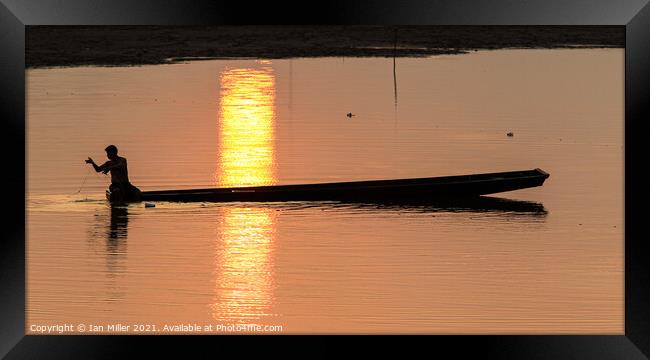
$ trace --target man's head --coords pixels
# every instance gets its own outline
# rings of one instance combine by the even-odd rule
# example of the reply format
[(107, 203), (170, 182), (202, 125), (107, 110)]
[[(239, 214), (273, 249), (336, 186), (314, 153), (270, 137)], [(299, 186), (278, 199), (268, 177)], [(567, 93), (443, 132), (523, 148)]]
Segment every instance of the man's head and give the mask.
[(117, 147), (113, 145), (110, 145), (106, 147), (105, 150), (109, 159), (113, 160), (117, 158), (117, 154), (118, 152)]

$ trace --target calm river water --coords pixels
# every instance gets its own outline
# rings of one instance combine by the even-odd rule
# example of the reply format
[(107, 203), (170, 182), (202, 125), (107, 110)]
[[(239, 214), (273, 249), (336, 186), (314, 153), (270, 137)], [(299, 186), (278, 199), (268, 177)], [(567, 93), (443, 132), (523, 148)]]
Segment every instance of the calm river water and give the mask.
[[(52, 68), (27, 70), (27, 333), (31, 325), (74, 324), (104, 325), (111, 324), (137, 325), (222, 324), (282, 325), (282, 333), (583, 333), (622, 334), (624, 330), (623, 201), (624, 49), (564, 49), (480, 51), (462, 55), (396, 59), (372, 58), (329, 58), (278, 60), (208, 60), (157, 66)], [(152, 209), (140, 204), (111, 208), (103, 198), (109, 177), (91, 172), (85, 158), (105, 161), (104, 146), (114, 143), (128, 160), (130, 180), (142, 190), (261, 184), (288, 184), (437, 176), (540, 168), (552, 174), (544, 186), (497, 195), (515, 202), (480, 209), (309, 203), (156, 204)]]

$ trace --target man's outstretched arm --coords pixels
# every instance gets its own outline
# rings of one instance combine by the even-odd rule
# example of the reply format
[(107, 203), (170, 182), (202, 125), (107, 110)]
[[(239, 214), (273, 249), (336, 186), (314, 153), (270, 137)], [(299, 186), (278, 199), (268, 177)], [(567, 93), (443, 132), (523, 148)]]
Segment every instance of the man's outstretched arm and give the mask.
[(112, 162), (110, 161), (105, 162), (105, 163), (100, 166), (97, 165), (94, 161), (94, 160), (89, 157), (85, 162), (91, 164), (96, 172), (102, 172), (106, 173), (110, 170), (112, 166)]

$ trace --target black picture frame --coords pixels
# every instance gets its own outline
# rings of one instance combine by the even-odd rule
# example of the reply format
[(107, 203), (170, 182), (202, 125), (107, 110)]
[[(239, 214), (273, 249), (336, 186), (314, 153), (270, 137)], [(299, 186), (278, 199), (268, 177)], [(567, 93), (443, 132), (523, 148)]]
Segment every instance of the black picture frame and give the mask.
[[(2, 125), (1, 149), (5, 212), (1, 218), (0, 267), (0, 356), (10, 359), (69, 359), (120, 358), (128, 356), (134, 349), (163, 351), (167, 356), (178, 354), (187, 357), (187, 348), (174, 346), (179, 338), (196, 346), (206, 346), (215, 353), (227, 348), (233, 337), (193, 336), (25, 336), (25, 148), (25, 25), (117, 25), (324, 24), (433, 25), (623, 25), (626, 32), (625, 68), (625, 335), (597, 336), (586, 335), (518, 336), (503, 335), (467, 336), (428, 336), (423, 338), (430, 355), (453, 353), (457, 357), (477, 353), (483, 358), (524, 359), (643, 359), (650, 355), (650, 278), (645, 259), (650, 259), (650, 253), (643, 239), (643, 225), (650, 212), (644, 204), (648, 197), (649, 178), (643, 170), (645, 123), (650, 119), (650, 7), (647, 0), (531, 0), (527, 1), (493, 0), (456, 1), (450, 0), (363, 1), (359, 0), (317, 2), (300, 7), (294, 3), (195, 0), (143, 1), (115, 0), (0, 0), (0, 110)], [(300, 337), (302, 341), (319, 342), (324, 345), (312, 350), (320, 354), (338, 355), (341, 351), (328, 345), (330, 340)], [(259, 347), (281, 357), (287, 353), (287, 348)], [(354, 337), (353, 343), (367, 344), (367, 337)], [(390, 344), (382, 340), (376, 350), (383, 351)], [(250, 344), (249, 336), (237, 344)], [(253, 347), (246, 345), (247, 354)], [(263, 337), (265, 342), (275, 337)]]

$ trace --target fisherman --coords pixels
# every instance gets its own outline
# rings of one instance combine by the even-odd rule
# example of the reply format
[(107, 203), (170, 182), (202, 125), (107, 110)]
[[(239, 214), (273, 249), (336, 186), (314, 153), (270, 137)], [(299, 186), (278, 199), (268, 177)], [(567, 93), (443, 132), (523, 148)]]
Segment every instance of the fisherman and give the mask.
[(128, 179), (127, 160), (126, 158), (118, 156), (118, 151), (117, 147), (113, 145), (109, 145), (105, 149), (109, 160), (100, 166), (99, 166), (89, 157), (85, 162), (92, 165), (96, 172), (111, 173), (111, 184), (108, 189), (111, 193), (111, 199), (119, 202), (130, 201), (139, 201), (141, 193), (139, 189), (131, 184)]

